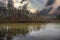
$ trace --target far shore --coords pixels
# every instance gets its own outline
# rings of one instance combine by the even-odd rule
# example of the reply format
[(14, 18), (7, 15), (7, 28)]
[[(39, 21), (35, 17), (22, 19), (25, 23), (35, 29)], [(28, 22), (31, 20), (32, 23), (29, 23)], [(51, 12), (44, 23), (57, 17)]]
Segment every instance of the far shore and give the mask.
[(53, 21), (49, 20), (48, 21), (46, 20), (42, 21), (42, 20), (38, 21), (13, 21), (15, 22), (11, 21), (0, 21), (0, 23), (60, 23), (60, 20), (51, 20)]

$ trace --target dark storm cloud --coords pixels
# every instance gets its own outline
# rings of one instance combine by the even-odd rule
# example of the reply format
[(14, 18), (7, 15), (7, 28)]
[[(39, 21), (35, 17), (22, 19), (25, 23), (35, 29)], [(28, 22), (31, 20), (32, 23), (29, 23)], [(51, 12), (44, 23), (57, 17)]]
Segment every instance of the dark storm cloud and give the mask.
[(56, 0), (48, 0), (46, 6), (49, 6), (55, 3)]
[(23, 5), (23, 9), (26, 10), (27, 8), (28, 3), (26, 3), (27, 1), (26, 0), (22, 0), (21, 3), (25, 4)]

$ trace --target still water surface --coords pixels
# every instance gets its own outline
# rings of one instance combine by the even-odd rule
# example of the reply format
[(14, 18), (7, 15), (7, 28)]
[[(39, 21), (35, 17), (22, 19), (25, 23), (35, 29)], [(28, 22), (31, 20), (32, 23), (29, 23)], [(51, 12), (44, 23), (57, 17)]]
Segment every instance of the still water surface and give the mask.
[(3, 23), (5, 24), (0, 24), (0, 30), (3, 32), (1, 33), (5, 32), (5, 37), (2, 37), (3, 40), (60, 40), (60, 23), (5, 23), (7, 24)]

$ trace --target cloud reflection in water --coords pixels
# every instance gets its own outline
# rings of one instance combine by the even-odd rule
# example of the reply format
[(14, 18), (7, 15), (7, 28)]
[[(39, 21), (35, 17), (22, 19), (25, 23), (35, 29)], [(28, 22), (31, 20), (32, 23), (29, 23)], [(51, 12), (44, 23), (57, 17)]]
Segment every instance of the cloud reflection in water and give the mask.
[(34, 30), (28, 33), (25, 37), (20, 35), (20, 38), (18, 34), (18, 36), (14, 36), (17, 38), (14, 38), (13, 40), (17, 40), (16, 39), (19, 40), (60, 40), (60, 29), (57, 28), (60, 26), (59, 24), (56, 25), (52, 23), (50, 25), (50, 23), (44, 26), (46, 27), (39, 30), (35, 31)]

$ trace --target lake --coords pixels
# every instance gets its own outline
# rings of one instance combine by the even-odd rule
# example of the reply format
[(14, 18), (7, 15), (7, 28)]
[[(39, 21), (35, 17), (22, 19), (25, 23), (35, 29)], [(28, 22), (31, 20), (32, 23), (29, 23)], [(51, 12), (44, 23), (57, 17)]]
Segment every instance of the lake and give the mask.
[(1, 23), (0, 26), (0, 33), (1, 37), (0, 35), (1, 38), (0, 39), (7, 40), (60, 40), (60, 23)]

